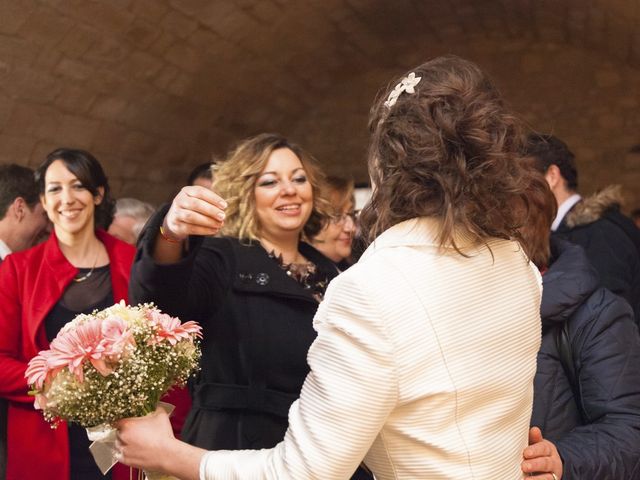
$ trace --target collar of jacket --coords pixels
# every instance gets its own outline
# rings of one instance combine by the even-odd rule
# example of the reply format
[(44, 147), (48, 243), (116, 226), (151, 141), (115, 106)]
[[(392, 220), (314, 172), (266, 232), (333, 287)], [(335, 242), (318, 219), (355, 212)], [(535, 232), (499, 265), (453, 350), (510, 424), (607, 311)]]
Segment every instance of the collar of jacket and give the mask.
[[(234, 288), (242, 291), (275, 295), (303, 299), (317, 303), (312, 295), (313, 291), (305, 288), (298, 282), (288, 276), (284, 270), (272, 259), (261, 245), (254, 243), (249, 245), (242, 243), (236, 239), (231, 239), (233, 247), (236, 265), (233, 282)], [(334, 264), (313, 247), (306, 243), (299, 242), (299, 251), (304, 257), (315, 264), (320, 278), (325, 278), (327, 283), (337, 275), (338, 271)]]
[[(42, 259), (33, 289), (37, 294), (33, 296), (34, 303), (32, 311), (36, 321), (29, 323), (31, 329), (30, 338), (35, 341), (41, 324), (50, 310), (60, 299), (64, 291), (78, 271), (66, 258), (61, 250), (54, 230), (42, 247)], [(96, 230), (96, 236), (105, 245), (109, 258), (113, 297), (116, 302), (123, 299), (127, 302), (128, 297), (127, 293), (128, 274), (135, 250), (133, 247), (122, 242), (101, 230)]]
[(543, 290), (541, 302), (541, 315), (543, 326), (545, 327), (564, 322), (568, 320), (599, 286), (599, 279), (596, 271), (589, 261), (582, 247), (552, 236), (550, 240), (553, 261), (542, 277), (543, 283)]
[[(388, 247), (430, 245), (430, 246), (439, 247), (438, 235), (440, 223), (440, 220), (434, 217), (420, 217), (407, 220), (394, 225), (379, 235), (365, 251), (360, 260), (364, 260), (378, 250), (384, 248)], [(459, 228), (454, 234), (454, 238), (457, 247), (463, 251), (470, 248), (475, 249), (479, 246), (473, 235)], [(455, 251), (452, 246), (445, 246), (447, 250)]]
[(560, 224), (569, 229), (590, 224), (604, 217), (606, 213), (612, 210), (618, 210), (623, 200), (620, 185), (611, 185), (588, 197), (584, 198), (573, 206)]

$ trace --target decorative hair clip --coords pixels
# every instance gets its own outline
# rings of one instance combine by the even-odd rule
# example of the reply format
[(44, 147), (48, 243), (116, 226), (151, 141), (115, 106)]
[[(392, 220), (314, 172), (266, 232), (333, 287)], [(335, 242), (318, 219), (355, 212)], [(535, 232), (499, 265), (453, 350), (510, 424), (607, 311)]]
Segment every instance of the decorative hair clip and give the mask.
[(404, 92), (411, 94), (415, 93), (414, 87), (421, 81), (421, 77), (416, 77), (414, 72), (411, 72), (410, 74), (403, 78), (401, 82), (395, 86), (394, 90), (390, 93), (388, 99), (383, 103), (387, 108), (391, 108), (396, 102), (399, 96)]

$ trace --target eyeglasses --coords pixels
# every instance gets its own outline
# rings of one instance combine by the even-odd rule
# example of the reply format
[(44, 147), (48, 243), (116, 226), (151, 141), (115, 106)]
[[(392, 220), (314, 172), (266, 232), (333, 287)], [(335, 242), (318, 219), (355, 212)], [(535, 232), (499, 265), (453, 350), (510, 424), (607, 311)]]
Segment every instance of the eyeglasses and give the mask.
[(355, 224), (360, 212), (361, 211), (357, 210), (351, 211), (339, 214), (335, 214), (330, 217), (331, 223), (336, 224), (342, 224), (346, 222), (347, 218), (350, 218), (353, 223)]

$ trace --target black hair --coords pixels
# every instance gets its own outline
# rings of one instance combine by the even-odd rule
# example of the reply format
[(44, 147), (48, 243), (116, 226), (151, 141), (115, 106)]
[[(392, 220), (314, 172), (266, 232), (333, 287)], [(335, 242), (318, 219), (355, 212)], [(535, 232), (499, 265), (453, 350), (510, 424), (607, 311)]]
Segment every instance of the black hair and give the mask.
[(209, 180), (213, 180), (212, 169), (213, 162), (207, 162), (198, 165), (191, 171), (188, 177), (187, 181), (187, 185), (194, 185), (196, 179), (200, 178), (204, 178)]
[(33, 169), (15, 164), (0, 165), (0, 219), (4, 218), (10, 206), (16, 198), (20, 197), (24, 199), (31, 210), (39, 200), (39, 196), (38, 187), (35, 181)]
[(86, 189), (95, 197), (100, 195), (99, 186), (104, 189), (102, 201), (95, 209), (95, 226), (106, 230), (112, 222), (115, 208), (115, 203), (111, 196), (110, 189), (107, 178), (101, 165), (93, 155), (86, 151), (78, 149), (60, 148), (48, 154), (44, 161), (37, 169), (35, 173), (35, 177), (40, 194), (43, 195), (45, 190), (45, 179), (46, 171), (53, 162), (57, 160), (61, 160), (69, 171), (74, 174)]
[(532, 133), (528, 136), (524, 154), (533, 158), (535, 162), (535, 166), (541, 173), (545, 173), (551, 165), (556, 165), (570, 190), (575, 191), (578, 186), (578, 174), (575, 161), (575, 156), (568, 147), (566, 143), (553, 135)]

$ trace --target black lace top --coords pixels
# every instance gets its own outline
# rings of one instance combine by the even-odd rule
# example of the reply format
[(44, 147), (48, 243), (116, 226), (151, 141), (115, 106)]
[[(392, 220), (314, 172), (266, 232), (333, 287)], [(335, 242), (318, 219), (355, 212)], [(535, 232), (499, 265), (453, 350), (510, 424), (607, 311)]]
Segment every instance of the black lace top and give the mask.
[[(62, 327), (80, 313), (89, 313), (109, 307), (114, 303), (111, 280), (110, 267), (106, 266), (94, 268), (80, 268), (75, 280), (68, 285), (61, 298), (45, 318), (45, 330), (49, 343), (55, 338)], [(85, 429), (75, 424), (68, 424), (70, 463), (70, 480), (108, 480), (112, 477), (110, 472), (103, 476), (96, 464), (89, 450), (90, 442)]]

